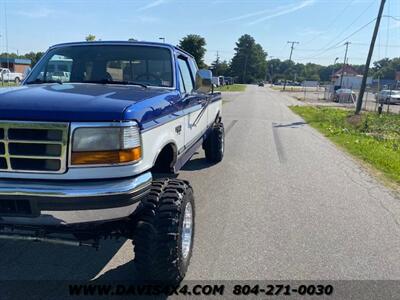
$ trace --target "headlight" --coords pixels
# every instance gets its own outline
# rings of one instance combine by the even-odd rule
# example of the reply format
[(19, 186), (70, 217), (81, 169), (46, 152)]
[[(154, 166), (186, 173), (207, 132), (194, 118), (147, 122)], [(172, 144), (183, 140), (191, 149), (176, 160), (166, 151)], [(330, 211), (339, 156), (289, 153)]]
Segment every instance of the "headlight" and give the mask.
[(71, 165), (86, 165), (131, 163), (141, 160), (141, 143), (139, 130), (137, 126), (130, 126), (128, 127), (84, 127), (76, 129), (73, 133), (72, 142), (71, 161)]

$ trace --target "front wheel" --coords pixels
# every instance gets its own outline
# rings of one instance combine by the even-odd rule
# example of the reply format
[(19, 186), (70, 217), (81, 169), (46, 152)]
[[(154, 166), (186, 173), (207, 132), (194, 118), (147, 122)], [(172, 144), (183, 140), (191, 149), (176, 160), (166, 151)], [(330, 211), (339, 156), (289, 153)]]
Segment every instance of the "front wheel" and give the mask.
[(179, 283), (184, 277), (187, 271), (192, 253), (194, 232), (195, 209), (194, 202), (193, 191), (189, 183), (186, 181), (175, 179), (164, 178), (153, 181), (151, 191), (147, 198), (142, 201), (139, 208), (139, 218), (134, 236), (135, 260), (139, 274), (143, 275), (146, 280), (153, 280), (165, 282), (173, 284)]
[(205, 153), (206, 158), (209, 162), (216, 163), (222, 161), (224, 155), (225, 141), (225, 137), (224, 126), (222, 122), (218, 122), (211, 127), (211, 131), (208, 136), (204, 142), (203, 146)]

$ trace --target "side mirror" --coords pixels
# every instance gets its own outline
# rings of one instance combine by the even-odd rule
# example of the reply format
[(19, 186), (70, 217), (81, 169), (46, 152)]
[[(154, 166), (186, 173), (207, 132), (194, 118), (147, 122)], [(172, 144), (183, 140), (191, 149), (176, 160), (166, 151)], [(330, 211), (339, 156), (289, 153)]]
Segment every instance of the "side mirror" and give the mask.
[(210, 70), (200, 69), (202, 70), (198, 70), (196, 74), (196, 92), (207, 94), (208, 93), (212, 90), (212, 73)]

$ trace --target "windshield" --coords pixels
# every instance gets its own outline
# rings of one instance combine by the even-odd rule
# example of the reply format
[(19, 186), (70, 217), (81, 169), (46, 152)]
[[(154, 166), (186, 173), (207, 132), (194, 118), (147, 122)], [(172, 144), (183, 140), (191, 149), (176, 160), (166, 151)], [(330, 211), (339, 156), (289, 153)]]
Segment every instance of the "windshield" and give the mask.
[(145, 86), (172, 87), (173, 83), (172, 74), (172, 65), (171, 52), (165, 48), (148, 46), (112, 45), (85, 45), (80, 46), (68, 46), (54, 49), (49, 51), (43, 61), (34, 69), (25, 84), (39, 83), (56, 82), (114, 84), (136, 84)]

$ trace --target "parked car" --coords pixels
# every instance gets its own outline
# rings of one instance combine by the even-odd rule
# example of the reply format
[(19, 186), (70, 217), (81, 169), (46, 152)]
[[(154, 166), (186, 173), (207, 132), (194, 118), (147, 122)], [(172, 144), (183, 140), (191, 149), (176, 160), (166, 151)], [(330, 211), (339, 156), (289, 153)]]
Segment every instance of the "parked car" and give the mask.
[(232, 85), (233, 83), (233, 77), (225, 77), (224, 80), (226, 85)]
[(400, 91), (398, 90), (382, 90), (376, 94), (375, 97), (376, 101), (379, 103), (392, 104), (396, 104), (400, 103)]
[(220, 85), (219, 78), (215, 76), (213, 76), (212, 79), (212, 83), (214, 86), (215, 87), (221, 86)]
[(218, 76), (219, 80), (219, 86), (221, 86), (225, 85), (225, 83), (224, 76)]
[(3, 81), (8, 82), (12, 81), (18, 84), (22, 81), (24, 77), (22, 73), (11, 72), (8, 68), (0, 68), (0, 73), (2, 82)]
[[(186, 273), (192, 253), (195, 221), (195, 206), (192, 186), (188, 181), (179, 179), (174, 176), (200, 147), (204, 147), (206, 160), (213, 163), (222, 161), (224, 153), (224, 127), (222, 121), (222, 101), (220, 93), (211, 93), (212, 71), (198, 69), (194, 58), (188, 53), (174, 46), (162, 43), (132, 42), (100, 42), (63, 43), (51, 47), (22, 82), (23, 86), (0, 93), (0, 194), (3, 200), (0, 209), (0, 238), (6, 239), (38, 241), (83, 246), (98, 246), (101, 239), (109, 237), (125, 237), (134, 241), (136, 268), (144, 279), (165, 280), (171, 283), (180, 281)], [(70, 59), (72, 66), (68, 84), (47, 79), (47, 66), (59, 58)], [(73, 238), (66, 238), (58, 233), (71, 234)]]
[(350, 89), (343, 88), (335, 91), (333, 98), (334, 103), (335, 102), (344, 103), (350, 103), (355, 101), (356, 99), (356, 95), (354, 91)]
[(258, 84), (258, 86), (263, 87), (264, 87), (264, 82), (263, 81), (259, 81)]

